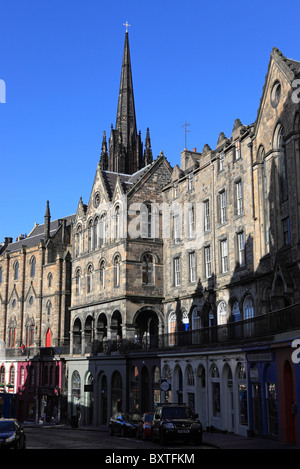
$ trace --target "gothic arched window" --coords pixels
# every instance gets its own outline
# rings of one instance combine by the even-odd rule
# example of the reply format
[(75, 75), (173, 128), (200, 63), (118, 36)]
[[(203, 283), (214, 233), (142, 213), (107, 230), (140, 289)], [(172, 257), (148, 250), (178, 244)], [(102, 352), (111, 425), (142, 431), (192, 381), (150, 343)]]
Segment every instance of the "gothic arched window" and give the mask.
[(143, 285), (153, 285), (154, 283), (154, 275), (153, 258), (152, 254), (147, 253), (143, 255), (142, 260), (142, 281)]

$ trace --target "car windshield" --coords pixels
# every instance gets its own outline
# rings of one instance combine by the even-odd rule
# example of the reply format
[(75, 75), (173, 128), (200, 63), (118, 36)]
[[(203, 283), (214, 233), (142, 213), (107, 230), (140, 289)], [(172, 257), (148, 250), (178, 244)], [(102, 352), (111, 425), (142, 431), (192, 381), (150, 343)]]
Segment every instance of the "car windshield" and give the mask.
[(147, 415), (145, 415), (145, 421), (147, 422), (151, 422), (153, 419), (153, 415), (151, 414)]
[(170, 419), (177, 419), (192, 418), (193, 416), (192, 412), (190, 408), (182, 407), (171, 407), (169, 408), (167, 407), (163, 409), (162, 414), (163, 418)]
[(10, 421), (1, 421), (0, 424), (0, 433), (6, 432), (10, 432), (15, 430), (14, 422)]
[(124, 414), (123, 416), (123, 420), (132, 421), (138, 421), (139, 419), (139, 415), (137, 414), (133, 414), (127, 413), (129, 414)]

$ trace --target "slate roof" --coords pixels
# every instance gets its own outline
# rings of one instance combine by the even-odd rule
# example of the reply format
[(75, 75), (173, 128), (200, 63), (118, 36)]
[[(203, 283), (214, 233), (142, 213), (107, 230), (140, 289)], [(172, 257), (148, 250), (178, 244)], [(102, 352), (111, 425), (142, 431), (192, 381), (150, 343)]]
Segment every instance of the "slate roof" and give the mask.
[(117, 182), (118, 176), (125, 194), (130, 188), (136, 183), (137, 183), (139, 179), (143, 177), (143, 176), (149, 169), (154, 163), (154, 162), (144, 167), (138, 171), (133, 174), (127, 174), (101, 170), (102, 177), (106, 187), (109, 197), (112, 198), (113, 194)]
[[(15, 252), (20, 250), (22, 246), (31, 247), (39, 245), (40, 241), (44, 239), (44, 224), (37, 224), (32, 230), (29, 235), (22, 239), (18, 241), (8, 244), (4, 252)], [(72, 222), (75, 218), (75, 214), (61, 219), (50, 221), (50, 237), (54, 236), (61, 225), (59, 220), (66, 220), (66, 226), (70, 226)]]

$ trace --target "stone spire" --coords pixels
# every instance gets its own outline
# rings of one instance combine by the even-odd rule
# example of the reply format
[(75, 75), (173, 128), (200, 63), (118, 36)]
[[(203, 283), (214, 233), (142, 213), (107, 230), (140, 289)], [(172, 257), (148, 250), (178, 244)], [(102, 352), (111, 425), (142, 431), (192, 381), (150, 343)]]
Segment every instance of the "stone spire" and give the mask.
[(50, 237), (50, 220), (51, 218), (49, 205), (49, 201), (47, 201), (46, 209), (44, 219), (45, 219), (44, 228), (44, 239), (46, 243)]
[(143, 150), (143, 146), (140, 135), (137, 131), (135, 109), (133, 87), (131, 64), (128, 34), (126, 29), (121, 74), (116, 122), (115, 129), (111, 128), (111, 135), (109, 141), (109, 155), (108, 170), (117, 172), (131, 174), (141, 169), (144, 165)]
[(107, 147), (106, 134), (104, 130), (103, 134), (102, 147), (102, 149), (100, 157), (100, 169), (103, 170), (108, 170), (108, 154)]

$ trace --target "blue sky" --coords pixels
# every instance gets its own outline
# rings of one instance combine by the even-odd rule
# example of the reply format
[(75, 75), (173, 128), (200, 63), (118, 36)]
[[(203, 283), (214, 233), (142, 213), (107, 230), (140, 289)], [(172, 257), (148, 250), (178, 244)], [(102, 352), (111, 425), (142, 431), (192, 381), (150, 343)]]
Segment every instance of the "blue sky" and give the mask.
[(200, 152), (207, 142), (214, 149), (221, 130), (230, 138), (235, 119), (239, 118), (244, 125), (255, 121), (272, 47), (277, 47), (289, 58), (300, 60), (299, 1), (291, 0), (285, 5), (278, 1), (254, 0), (250, 2), (216, 0), (212, 2), (167, 0), (116, 0), (112, 2), (95, 0), (2, 0), (0, 7), (0, 78), (6, 84), (6, 103), (0, 103), (0, 154), (1, 188), (0, 211), (0, 243), (7, 235), (15, 238), (20, 234), (29, 233), (35, 222), (43, 224), (46, 203), (49, 199), (52, 220), (75, 213), (80, 196), (88, 202), (100, 153), (103, 131), (110, 135), (111, 124), (115, 124), (125, 30), (123, 23), (128, 22), (137, 122), (143, 140), (149, 126), (154, 158), (162, 151), (173, 166), (180, 161), (180, 153), (185, 146), (184, 123), (190, 122), (187, 144), (188, 149), (196, 148)]

